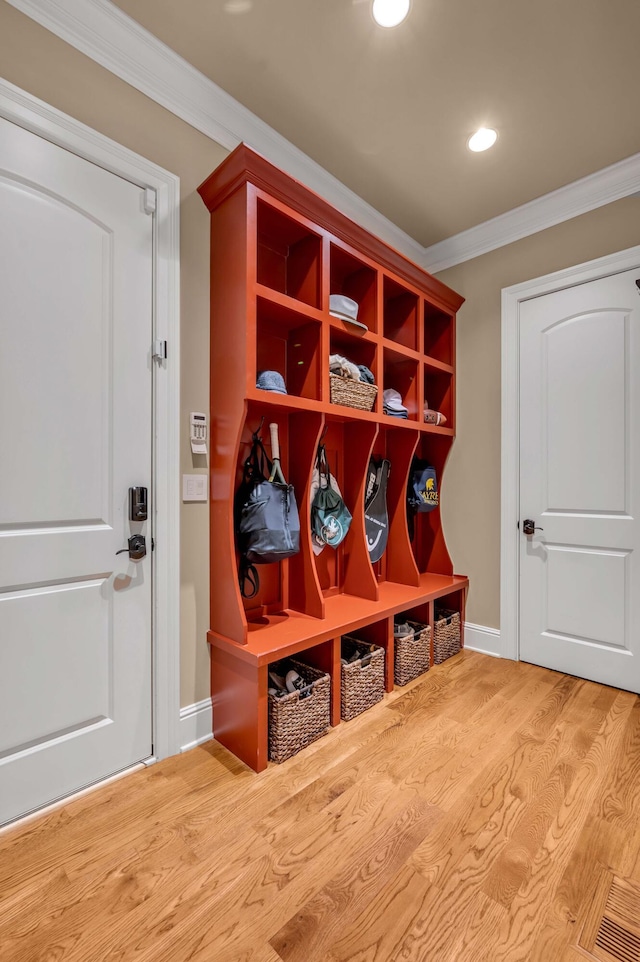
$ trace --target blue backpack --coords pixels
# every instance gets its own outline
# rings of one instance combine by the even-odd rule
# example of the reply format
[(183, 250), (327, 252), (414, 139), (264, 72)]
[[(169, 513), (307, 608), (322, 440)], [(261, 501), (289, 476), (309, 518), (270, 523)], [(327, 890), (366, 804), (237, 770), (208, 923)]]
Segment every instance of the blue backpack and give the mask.
[(435, 468), (426, 461), (414, 457), (410, 470), (407, 497), (408, 505), (414, 513), (423, 513), (432, 511), (439, 506), (439, 495)]

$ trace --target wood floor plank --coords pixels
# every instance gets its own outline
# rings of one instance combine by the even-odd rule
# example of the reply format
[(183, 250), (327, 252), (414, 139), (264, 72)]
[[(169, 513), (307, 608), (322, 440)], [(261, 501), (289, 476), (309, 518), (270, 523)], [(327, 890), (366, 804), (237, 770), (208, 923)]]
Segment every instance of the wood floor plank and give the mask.
[(375, 839), (381, 837), (415, 798), (415, 793), (399, 792), (391, 782), (382, 787), (378, 784), (375, 802), (366, 788), (357, 785), (353, 791), (345, 793), (336, 802), (341, 808), (335, 813), (332, 828), (326, 826), (307, 832), (301, 824), (280, 844), (271, 861), (272, 872), (288, 879), (288, 883), (277, 891), (267, 890), (261, 878), (246, 876), (240, 879), (228, 898), (215, 905), (205, 914), (197, 917), (191, 911), (188, 925), (182, 925), (161, 948), (149, 955), (149, 962), (166, 962), (177, 957), (194, 962), (205, 962), (213, 958), (220, 962), (233, 962), (238, 947), (246, 935), (237, 920), (243, 916), (250, 920), (252, 932), (257, 939), (266, 941), (322, 889), (335, 874), (337, 865), (347, 862), (358, 864), (361, 851)]
[(624, 696), (618, 696), (588, 755), (583, 760), (532, 864), (528, 877), (511, 903), (509, 911), (496, 933), (492, 930), (479, 933), (479, 939), (494, 937), (491, 957), (496, 962), (519, 962), (530, 959), (535, 942), (544, 924), (555, 890), (563, 875), (597, 792), (602, 789), (602, 784), (611, 758), (619, 751), (631, 706)]
[(0, 959), (4, 962), (305, 962), (575, 962), (585, 958), (574, 946), (600, 871), (606, 870), (640, 879), (640, 699), (636, 696), (529, 665), (464, 651), (347, 724), (341, 725), (289, 762), (255, 775), (214, 741), (114, 783), (0, 835)]
[(383, 832), (373, 837), (365, 831), (361, 837), (362, 844), (354, 848), (342, 862), (339, 870), (315, 896), (301, 907), (293, 917), (270, 938), (270, 943), (285, 962), (319, 962), (325, 958), (334, 931), (342, 929), (361, 914), (380, 890), (406, 862), (409, 855), (432, 829), (440, 813), (416, 795)]
[(333, 926), (328, 953), (325, 957), (327, 962), (386, 962), (398, 958), (399, 946), (413, 924), (415, 913), (431, 887), (429, 882), (405, 864), (398, 871), (369, 903), (350, 922), (339, 927)]

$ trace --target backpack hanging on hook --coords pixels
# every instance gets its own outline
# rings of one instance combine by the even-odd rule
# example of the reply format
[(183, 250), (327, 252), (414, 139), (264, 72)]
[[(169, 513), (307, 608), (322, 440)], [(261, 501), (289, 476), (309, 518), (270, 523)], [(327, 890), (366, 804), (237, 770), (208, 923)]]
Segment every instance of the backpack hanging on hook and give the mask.
[(281, 468), (277, 424), (270, 424), (273, 460), (268, 458), (258, 431), (253, 434), (251, 451), (244, 465), (243, 479), (235, 498), (235, 526), (240, 557), (239, 580), (242, 595), (246, 598), (253, 598), (259, 591), (259, 577), (255, 565), (272, 563), (284, 560), (298, 553), (300, 546), (300, 524), (293, 486), (286, 482)]
[(313, 538), (313, 550), (317, 555), (327, 545), (336, 548), (344, 539), (350, 527), (352, 516), (345, 504), (336, 480), (331, 473), (327, 459), (325, 445), (319, 444), (312, 488), (316, 487), (311, 504), (311, 523)]

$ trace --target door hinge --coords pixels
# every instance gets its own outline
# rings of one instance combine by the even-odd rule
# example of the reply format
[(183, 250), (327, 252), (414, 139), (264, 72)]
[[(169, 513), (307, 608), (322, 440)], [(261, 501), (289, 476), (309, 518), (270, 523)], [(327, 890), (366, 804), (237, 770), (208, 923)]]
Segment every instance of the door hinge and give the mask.
[(155, 213), (157, 206), (157, 198), (156, 191), (153, 189), (148, 187), (144, 189), (144, 195), (143, 206), (145, 213), (150, 214)]
[(167, 359), (167, 340), (155, 339), (152, 346), (152, 359), (160, 361)]
[(151, 550), (154, 551), (155, 549), (155, 540), (152, 536), (151, 541)]

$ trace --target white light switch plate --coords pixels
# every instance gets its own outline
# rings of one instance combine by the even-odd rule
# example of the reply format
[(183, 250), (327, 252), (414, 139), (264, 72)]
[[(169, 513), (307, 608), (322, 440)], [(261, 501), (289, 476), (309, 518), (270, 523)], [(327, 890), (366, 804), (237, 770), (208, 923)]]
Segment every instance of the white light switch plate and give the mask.
[(207, 485), (208, 475), (204, 474), (191, 475), (183, 474), (183, 501), (207, 501)]

